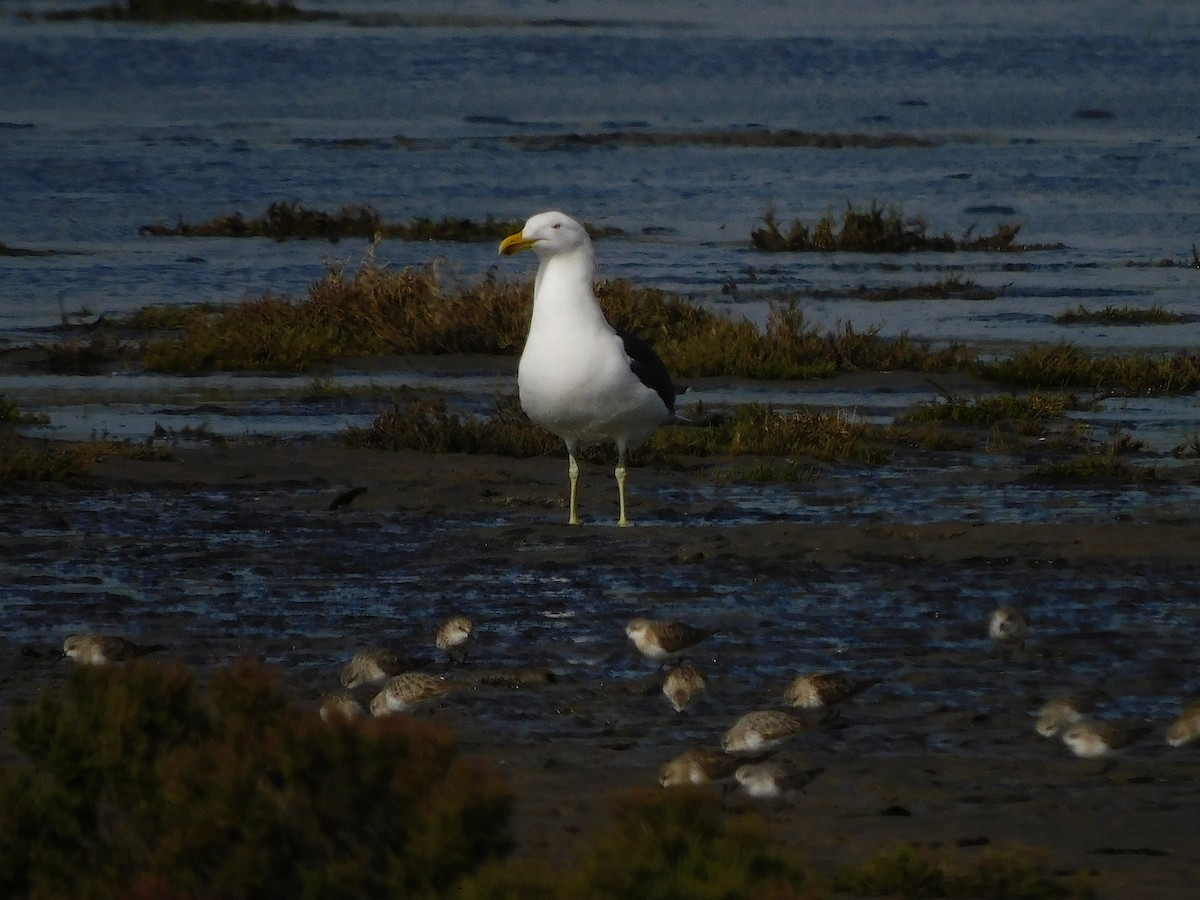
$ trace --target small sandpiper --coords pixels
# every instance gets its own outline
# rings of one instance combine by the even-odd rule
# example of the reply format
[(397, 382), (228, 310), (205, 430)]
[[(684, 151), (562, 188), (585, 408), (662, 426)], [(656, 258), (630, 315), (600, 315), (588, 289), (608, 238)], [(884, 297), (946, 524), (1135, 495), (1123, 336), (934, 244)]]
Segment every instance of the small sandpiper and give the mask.
[(1063, 733), (1063, 741), (1076, 757), (1087, 759), (1093, 759), (1110, 756), (1114, 751), (1125, 748), (1151, 730), (1150, 725), (1140, 724), (1122, 724), (1093, 721), (1081, 721), (1069, 726)]
[(629, 622), (626, 628), (626, 633), (641, 654), (651, 660), (660, 662), (677, 657), (696, 644), (711, 636), (714, 632), (698, 628), (679, 621), (652, 620), (645, 618), (636, 618)]
[(1035, 729), (1041, 736), (1049, 738), (1058, 735), (1064, 729), (1084, 719), (1088, 713), (1094, 712), (1099, 702), (1107, 696), (1099, 690), (1090, 690), (1070, 693), (1048, 700), (1039, 710), (1035, 724)]
[(707, 681), (702, 671), (693, 665), (684, 663), (668, 671), (663, 682), (662, 691), (677, 712), (683, 712), (694, 699), (705, 692), (707, 688)]
[(796, 792), (803, 788), (810, 780), (807, 774), (793, 764), (779, 760), (769, 760), (761, 762), (746, 763), (738, 767), (735, 773), (735, 778), (745, 793), (752, 798), (768, 800), (777, 800), (790, 803)]
[(732, 776), (742, 761), (721, 752), (706, 748), (697, 748), (685, 752), (664, 764), (659, 773), (659, 782), (664, 787), (673, 787), (687, 785), (700, 785), (723, 780)]
[(722, 740), (722, 748), (729, 753), (758, 753), (776, 748), (800, 732), (812, 726), (810, 722), (790, 714), (774, 710), (762, 710), (746, 713), (731, 727)]
[(1024, 612), (1016, 606), (1008, 605), (1002, 605), (991, 613), (988, 625), (988, 636), (1003, 646), (1020, 647), (1028, 637), (1030, 630), (1030, 621)]
[(784, 699), (790, 706), (805, 709), (817, 709), (830, 706), (844, 701), (879, 683), (879, 679), (856, 679), (841, 673), (818, 672), (798, 675), (784, 692)]
[[(456, 615), (447, 619), (439, 625), (435, 638), (436, 647), (445, 653), (449, 661), (465, 663), (467, 656), (467, 650), (465, 646), (468, 642), (476, 640), (472, 621), (464, 615)], [(455, 659), (455, 651), (462, 647), (461, 656)]]
[(1181, 747), (1200, 737), (1200, 698), (1191, 701), (1185, 706), (1178, 717), (1168, 726), (1166, 736), (1167, 743), (1173, 747)]
[(92, 634), (72, 634), (65, 639), (63, 646), (63, 656), (81, 664), (98, 665), (127, 661), (165, 649), (164, 645), (140, 645), (119, 636)]
[(325, 722), (342, 721), (353, 721), (365, 717), (365, 711), (361, 703), (348, 691), (332, 691), (323, 695), (319, 711), (320, 718)]
[(370, 708), (372, 715), (377, 717), (400, 712), (408, 712), (423, 704), (438, 698), (453, 690), (457, 685), (451, 682), (421, 672), (407, 672), (389, 678), (371, 701)]
[(369, 647), (358, 651), (342, 670), (341, 681), (344, 687), (351, 689), (366, 684), (378, 684), (410, 668), (410, 661), (402, 655), (384, 647)]

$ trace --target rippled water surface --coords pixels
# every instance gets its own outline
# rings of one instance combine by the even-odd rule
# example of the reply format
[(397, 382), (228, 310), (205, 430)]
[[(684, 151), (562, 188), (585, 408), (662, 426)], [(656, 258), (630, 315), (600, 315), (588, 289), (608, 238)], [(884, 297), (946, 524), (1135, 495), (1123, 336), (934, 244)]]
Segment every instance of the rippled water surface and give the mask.
[[(296, 200), (320, 210), (367, 202), (392, 221), (448, 216), (522, 218), (555, 205), (628, 235), (600, 246), (603, 275), (631, 277), (758, 315), (768, 293), (910, 283), (948, 269), (1004, 292), (998, 302), (805, 303), (809, 316), (936, 339), (1075, 340), (1093, 345), (1195, 345), (1200, 325), (1129, 329), (1063, 328), (1047, 319), (1074, 304), (1154, 305), (1195, 312), (1195, 272), (1149, 265), (1165, 258), (1184, 262), (1197, 235), (1198, 138), (1193, 97), (1200, 78), (1200, 10), (1188, 5), (1060, 2), (858, 2), (840, 5), (757, 3), (522, 3), (420, 4), (421, 18), (382, 18), (376, 28), (342, 24), (169, 26), (0, 20), (0, 165), (0, 242), (55, 255), (5, 258), (0, 274), (0, 335), (8, 343), (77, 309), (109, 314), (150, 303), (235, 299), (267, 291), (300, 293), (329, 260), (357, 260), (362, 244), (141, 238), (140, 224), (262, 213), (275, 200)], [(940, 234), (1019, 221), (1023, 240), (1066, 248), (1029, 254), (884, 257), (766, 254), (749, 250), (749, 231), (772, 205), (786, 222), (873, 201), (897, 204)], [(908, 135), (933, 142), (929, 148), (819, 150), (606, 143), (587, 149), (551, 140), (572, 133), (738, 131), (750, 126), (820, 132)], [(443, 258), (465, 275), (495, 266), (494, 246), (391, 243), (380, 254), (402, 266)], [(322, 8), (396, 14), (393, 3), (327, 3)], [(511, 139), (548, 138), (543, 149), (525, 149)], [(504, 263), (504, 275), (528, 274), (520, 260)], [(6, 3), (3, 10), (37, 9), (40, 4)]]

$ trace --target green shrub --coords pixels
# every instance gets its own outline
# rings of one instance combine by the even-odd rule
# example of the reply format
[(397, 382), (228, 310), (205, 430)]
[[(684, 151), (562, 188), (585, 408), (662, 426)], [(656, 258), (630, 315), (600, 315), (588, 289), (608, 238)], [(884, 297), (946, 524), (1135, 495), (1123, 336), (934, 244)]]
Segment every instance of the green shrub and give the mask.
[(680, 789), (666, 792), (638, 792), (618, 801), (614, 824), (585, 842), (578, 864), (556, 878), (548, 877), (545, 869), (524, 864), (506, 864), (487, 871), (467, 885), (462, 900), (506, 900), (578, 897), (582, 900), (744, 900), (822, 896), (814, 877), (798, 858), (772, 838), (761, 816), (726, 816), (705, 792)]
[(762, 896), (795, 897), (808, 879), (802, 862), (771, 838), (764, 821), (758, 816), (728, 817), (715, 808), (710, 795), (697, 791), (659, 791), (632, 795), (617, 806), (615, 827), (592, 842), (577, 871), (590, 898), (645, 898), (649, 900), (751, 900)]
[(1095, 891), (1090, 882), (1079, 876), (1063, 878), (1051, 873), (1045, 865), (1028, 851), (1004, 850), (984, 854), (971, 864), (956, 865), (942, 856), (936, 856), (908, 845), (902, 845), (860, 865), (842, 868), (833, 877), (835, 891), (861, 896), (889, 896), (935, 898), (1009, 898), (1013, 900), (1041, 898), (1093, 897)]
[(48, 692), (12, 716), (13, 741), (29, 762), (0, 772), (0, 832), (11, 838), (0, 850), (0, 896), (99, 898), (124, 897), (320, 898), (377, 896), (440, 897), (473, 869), (509, 851), (510, 794), (491, 775), (458, 757), (448, 734), (403, 716), (328, 727), (315, 715), (293, 711), (272, 674), (252, 665), (215, 673), (205, 693), (183, 667), (145, 664), (122, 667), (75, 667), (62, 690)]

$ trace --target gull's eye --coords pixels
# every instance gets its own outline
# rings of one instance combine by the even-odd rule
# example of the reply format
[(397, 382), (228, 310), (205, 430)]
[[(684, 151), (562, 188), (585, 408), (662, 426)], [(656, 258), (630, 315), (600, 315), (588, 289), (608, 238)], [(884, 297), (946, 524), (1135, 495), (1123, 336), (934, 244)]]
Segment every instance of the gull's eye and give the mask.
[(552, 227), (553, 229), (557, 230), (561, 228), (562, 227), (562, 223), (554, 223)]

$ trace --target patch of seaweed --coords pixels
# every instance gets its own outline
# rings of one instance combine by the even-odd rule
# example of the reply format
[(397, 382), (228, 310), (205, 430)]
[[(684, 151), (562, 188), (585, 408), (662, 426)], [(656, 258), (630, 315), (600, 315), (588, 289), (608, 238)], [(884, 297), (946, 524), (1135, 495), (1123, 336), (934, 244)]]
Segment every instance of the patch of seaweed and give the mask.
[(48, 250), (37, 250), (26, 248), (16, 247), (12, 247), (4, 243), (0, 242), (0, 257), (42, 257), (56, 255), (56, 251)]
[[(189, 223), (180, 218), (174, 226), (159, 222), (141, 226), (138, 234), (155, 237), (195, 237), (270, 238), (277, 241), (323, 239), (335, 242), (345, 237), (415, 241), (478, 242), (498, 241), (522, 228), (524, 223), (487, 217), (483, 221), (449, 216), (436, 220), (426, 217), (417, 217), (406, 223), (386, 222), (378, 211), (369, 205), (349, 205), (334, 213), (309, 209), (299, 202), (276, 201), (261, 217), (246, 219), (239, 211), (201, 223)], [(588, 227), (594, 239), (622, 233), (620, 229)]]
[[(133, 22), (178, 22), (182, 21), (238, 23), (245, 22), (274, 22), (327, 21), (342, 18), (336, 13), (300, 9), (290, 0), (279, 0), (275, 4), (258, 0), (125, 0), (125, 2), (80, 9), (50, 10), (40, 15), (47, 20), (57, 21), (91, 20)], [(32, 18), (32, 14), (24, 13), (25, 17)]]
[(774, 130), (761, 128), (749, 128), (740, 130), (711, 130), (688, 132), (613, 131), (609, 132), (527, 136), (519, 135), (509, 136), (507, 140), (523, 149), (540, 151), (572, 149), (617, 145), (648, 147), (665, 147), (696, 144), (703, 145), (772, 148), (807, 147), (822, 149), (842, 149), (846, 148), (877, 149), (900, 147), (927, 148), (938, 146), (936, 142), (926, 138), (896, 133), (882, 134), (819, 132), (807, 132), (791, 129)]
[(886, 302), (908, 300), (959, 299), (973, 301), (991, 300), (1001, 296), (1002, 292), (982, 287), (972, 280), (953, 275), (937, 281), (902, 287), (869, 288), (865, 286), (846, 290), (815, 290), (807, 295), (820, 299), (857, 299), (875, 302)]

